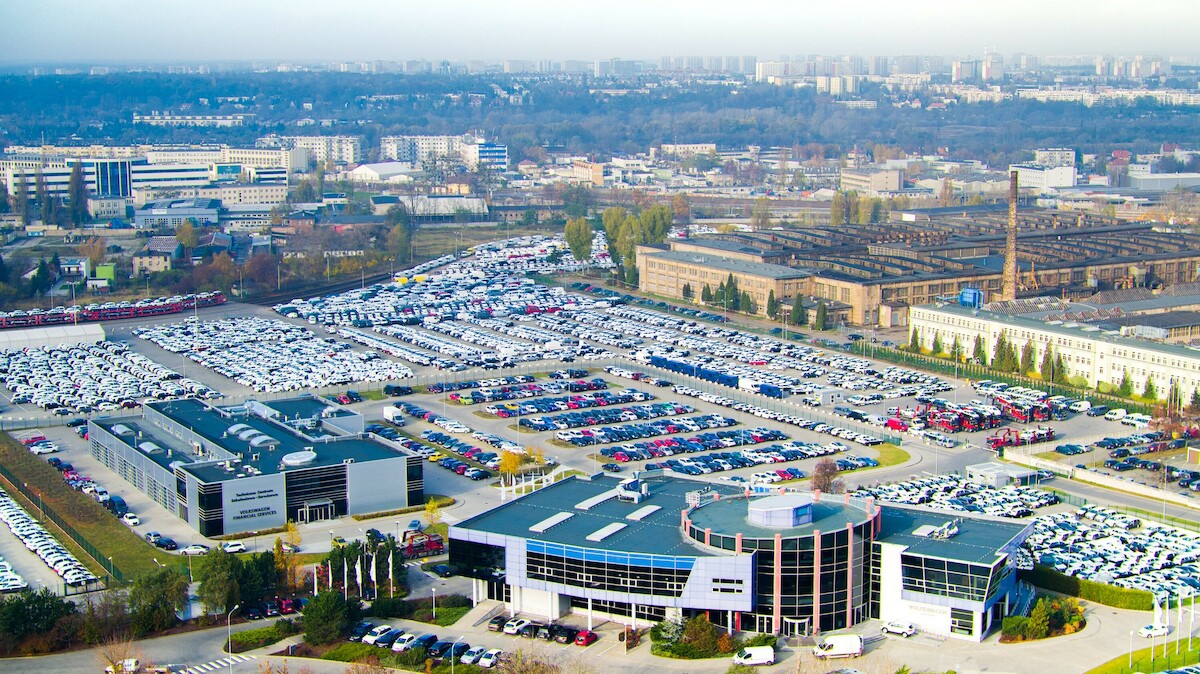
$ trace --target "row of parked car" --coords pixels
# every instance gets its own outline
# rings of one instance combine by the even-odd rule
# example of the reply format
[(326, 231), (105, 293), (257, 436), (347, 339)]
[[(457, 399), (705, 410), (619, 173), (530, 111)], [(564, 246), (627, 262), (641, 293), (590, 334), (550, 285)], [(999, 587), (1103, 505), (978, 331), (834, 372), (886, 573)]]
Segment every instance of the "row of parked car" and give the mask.
[[(428, 430), (422, 432), (421, 437), (430, 442), (435, 443), (442, 448), (493, 470), (499, 469), (500, 458), (498, 453), (486, 451), (467, 442), (436, 431)], [(488, 470), (483, 470), (465, 462), (449, 457), (438, 452), (426, 457), (431, 461), (436, 462), (441, 466), (459, 474), (474, 480), (480, 480), (487, 479), (493, 476)]]
[(736, 425), (740, 423), (735, 419), (718, 414), (707, 414), (698, 416), (673, 419), (662, 419), (645, 422), (577, 430), (562, 431), (555, 436), (561, 440), (577, 447), (630, 441), (689, 432), (695, 432), (704, 429), (719, 429)]
[[(15, 501), (4, 491), (0, 489), (0, 518), (27, 549), (34, 553), (68, 585), (82, 586), (95, 582), (99, 579), (81, 563), (48, 531), (34, 519)], [(12, 568), (8, 563), (0, 560), (0, 592), (11, 592), (25, 589), (28, 585)]]
[(459, 640), (442, 640), (436, 634), (413, 631), (400, 627), (394, 627), (388, 624), (376, 625), (369, 622), (362, 622), (352, 627), (347, 640), (399, 652), (423, 649), (427, 657), (438, 663), (452, 660), (469, 665), (476, 665), (485, 669), (496, 667), (503, 659), (501, 649), (490, 649), (482, 646), (472, 647), (469, 643)]
[(624, 422), (635, 422), (690, 414), (696, 411), (693, 406), (671, 401), (622, 407), (609, 407), (549, 416), (521, 418), (519, 425), (535, 431), (551, 431), (563, 428), (556, 435), (557, 439), (567, 441), (576, 435), (565, 429), (571, 429)]
[(854, 493), (859, 496), (871, 496), (880, 501), (913, 505), (921, 505), (927, 508), (950, 511), (982, 513), (1000, 517), (1017, 518), (1031, 516), (1036, 509), (1055, 505), (1060, 501), (1055, 494), (1033, 488), (1013, 485), (997, 488), (954, 475), (934, 475), (926, 477), (871, 487), (861, 487)]
[(349, 344), (332, 339), (319, 338), (306, 328), (283, 321), (243, 316), (203, 322), (190, 321), (135, 329), (133, 334), (150, 341), (168, 351), (181, 354), (193, 361), (258, 392), (278, 392), (362, 382), (386, 381), (411, 377), (413, 371), (405, 365), (381, 358), (375, 353), (354, 351)]
[(603, 390), (554, 398), (542, 398), (520, 402), (485, 406), (484, 411), (502, 418), (576, 410), (590, 409), (596, 407), (606, 407), (637, 402), (653, 401), (656, 397), (654, 394), (631, 388), (614, 391)]
[(497, 631), (507, 635), (512, 635), (532, 639), (538, 639), (565, 644), (573, 644), (581, 646), (588, 646), (599, 638), (595, 633), (589, 630), (582, 630), (568, 626), (551, 623), (542, 623), (519, 617), (509, 618), (501, 615), (492, 618), (488, 624), (489, 631)]
[[(703, 433), (694, 437), (682, 438), (663, 438), (645, 442), (629, 443), (599, 449), (599, 453), (620, 463), (624, 463), (637, 460), (648, 460), (704, 451), (710, 451), (788, 439), (782, 432), (774, 429), (757, 428), (755, 429), (721, 430)], [(735, 463), (745, 465), (734, 465), (720, 468), (724, 470), (752, 465), (754, 461), (742, 458)]]

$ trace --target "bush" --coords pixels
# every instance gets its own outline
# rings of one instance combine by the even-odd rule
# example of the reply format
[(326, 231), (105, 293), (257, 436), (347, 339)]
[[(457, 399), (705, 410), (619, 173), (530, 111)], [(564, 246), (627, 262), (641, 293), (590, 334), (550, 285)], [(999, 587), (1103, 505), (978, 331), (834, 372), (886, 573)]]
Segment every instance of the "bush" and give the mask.
[(776, 647), (778, 642), (778, 636), (773, 634), (758, 634), (743, 643), (745, 647), (769, 646)]
[(410, 649), (394, 655), (392, 659), (400, 666), (405, 667), (412, 667), (423, 666), (427, 656), (426, 649), (418, 647), (419, 648)]
[(322, 659), (342, 662), (362, 662), (372, 658), (376, 660), (381, 650), (372, 645), (353, 642), (345, 642), (327, 651), (322, 657)]
[(1063, 574), (1050, 567), (1039, 565), (1033, 571), (1019, 571), (1019, 577), (1039, 588), (1117, 608), (1146, 611), (1153, 610), (1153, 596), (1149, 591), (1121, 588)]
[(269, 645), (300, 632), (299, 627), (290, 619), (279, 619), (275, 624), (254, 629), (246, 630), (232, 635), (232, 652), (237, 653), (255, 649)]
[(736, 664), (731, 666), (726, 672), (726, 674), (757, 674), (756, 668), (744, 665), (738, 665)]
[(1010, 616), (1003, 618), (1001, 631), (1003, 637), (1007, 640), (1020, 641), (1026, 638), (1027, 632), (1028, 618), (1023, 616)]

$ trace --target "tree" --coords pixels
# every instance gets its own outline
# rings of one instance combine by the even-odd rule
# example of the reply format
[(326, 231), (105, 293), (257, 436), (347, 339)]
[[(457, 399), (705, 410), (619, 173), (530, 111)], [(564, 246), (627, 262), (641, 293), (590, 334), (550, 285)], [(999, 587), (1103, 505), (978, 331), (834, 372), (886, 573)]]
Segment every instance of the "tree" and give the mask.
[(751, 227), (756, 230), (765, 229), (771, 227), (771, 222), (770, 199), (765, 196), (759, 196), (754, 202), (751, 213)]
[(964, 350), (958, 335), (956, 334), (954, 337), (949, 354), (952, 360), (959, 362), (963, 361)]
[(174, 625), (178, 620), (176, 612), (186, 607), (188, 600), (188, 577), (175, 568), (160, 568), (155, 571), (140, 576), (133, 584), (129, 592), (128, 601), (135, 634), (142, 635), (163, 630)]
[(685, 623), (680, 641), (691, 646), (697, 651), (703, 653), (715, 653), (717, 649), (717, 641), (719, 637), (720, 631), (716, 626), (712, 624), (704, 613), (700, 613)]
[(76, 612), (77, 608), (75, 604), (56, 595), (46, 588), (36, 592), (27, 588), (18, 593), (0, 597), (0, 640), (8, 637), (18, 642), (31, 635), (49, 633), (61, 619)]
[(817, 462), (813, 469), (811, 485), (812, 489), (824, 493), (841, 493), (844, 489), (844, 484), (839, 477), (839, 470), (836, 462), (829, 458), (823, 458)]
[(768, 317), (774, 320), (778, 317), (779, 309), (779, 303), (776, 297), (773, 288), (769, 293), (766, 305), (766, 313)]
[(498, 674), (562, 674), (562, 668), (542, 656), (527, 652), (522, 649), (518, 649), (503, 659), (496, 668)]
[(1070, 380), (1068, 369), (1064, 361), (1061, 353), (1056, 353), (1052, 369), (1052, 382), (1062, 384), (1068, 384)]
[(825, 303), (823, 300), (818, 302), (816, 313), (813, 325), (813, 329), (820, 331), (829, 329), (828, 318), (828, 311)]
[(843, 192), (839, 191), (834, 194), (831, 202), (830, 213), (830, 227), (840, 227), (845, 225), (847, 220), (847, 208), (846, 197)]
[(302, 617), (302, 622), (305, 633), (304, 638), (306, 643), (317, 645), (329, 643), (339, 640), (348, 624), (349, 605), (341, 593), (326, 591), (320, 593), (305, 607)]
[(522, 457), (514, 452), (502, 451), (500, 459), (499, 472), (508, 479), (505, 480), (510, 484), (512, 484), (516, 475), (520, 472), (522, 461)]
[(1133, 391), (1133, 384), (1130, 378), (1127, 370), (1124, 370), (1121, 381), (1120, 381), (1117, 393), (1123, 397), (1129, 397)]
[(918, 329), (914, 326), (911, 331), (910, 337), (910, 341), (908, 346), (909, 350), (915, 353), (919, 353), (921, 348), (921, 338)]
[(952, 179), (947, 177), (943, 179), (939, 199), (939, 206), (944, 207), (952, 205), (954, 198), (954, 191)]
[(106, 240), (102, 237), (91, 237), (78, 246), (78, 251), (81, 256), (88, 258), (92, 269), (103, 263), (107, 254), (107, 245)]
[(669, 207), (659, 204), (646, 209), (641, 214), (638, 219), (643, 233), (640, 237), (642, 243), (660, 243), (664, 241), (673, 221), (673, 213)]
[(236, 605), (241, 594), (239, 579), (241, 572), (241, 560), (218, 547), (211, 550), (202, 557), (196, 576), (199, 580), (198, 596), (209, 611), (226, 611)]
[(707, 284), (705, 284), (702, 289), (701, 297), (701, 301), (707, 304), (711, 304), (714, 302), (714, 298), (713, 293), (711, 287)]
[(587, 187), (583, 185), (572, 185), (563, 190), (562, 197), (563, 209), (567, 216), (573, 218), (580, 218), (586, 216), (590, 207), (594, 202), (594, 197), (592, 191)]
[(1142, 398), (1151, 401), (1156, 401), (1158, 398), (1158, 392), (1152, 376), (1148, 376), (1142, 393)]
[(48, 225), (55, 224), (57, 219), (55, 199), (49, 193), (43, 170), (40, 166), (36, 171), (35, 178), (35, 197), (39, 204), (41, 218), (43, 225)]
[(807, 312), (802, 300), (802, 296), (798, 294), (794, 299), (789, 317), (791, 325), (798, 326), (806, 325), (808, 321)]
[(1040, 363), (1039, 372), (1044, 380), (1053, 381), (1056, 374), (1054, 356), (1052, 345), (1047, 344)]
[(977, 336), (974, 341), (972, 356), (972, 359), (979, 364), (987, 366), (988, 362), (986, 351), (986, 344), (985, 339), (981, 336)]
[(441, 522), (442, 518), (441, 508), (438, 499), (430, 497), (425, 504), (425, 513), (427, 522), (431, 526), (437, 525)]
[(690, 301), (694, 298), (695, 293), (690, 284), (685, 282), (681, 289), (681, 295), (683, 299)]
[(590, 256), (592, 247), (593, 229), (590, 223), (583, 216), (568, 220), (564, 228), (564, 237), (572, 254), (577, 261), (586, 261)]
[(67, 196), (69, 201), (68, 210), (71, 225), (78, 228), (88, 219), (87, 202), (88, 197), (84, 178), (82, 162), (76, 161), (73, 165), (68, 184)]
[(176, 227), (175, 236), (176, 240), (183, 248), (185, 253), (194, 249), (198, 244), (198, 233), (194, 222), (190, 219)]
[(998, 336), (996, 345), (992, 360), (992, 367), (997, 370), (1003, 372), (1010, 372), (1016, 369), (1017, 364), (1013, 362), (1012, 351), (1009, 345), (1006, 333), (1002, 330)]
[(307, 180), (300, 181), (292, 195), (293, 202), (300, 203), (311, 203), (318, 200), (318, 195), (312, 181)]
[(1022, 347), (1019, 364), (1019, 372), (1024, 375), (1032, 371), (1034, 367), (1035, 348), (1031, 340), (1027, 340), (1026, 344)]
[(934, 356), (938, 356), (943, 353), (944, 347), (939, 332), (935, 331), (933, 341), (931, 347), (931, 352)]
[(742, 291), (738, 304), (740, 310), (749, 314), (758, 314), (758, 307), (756, 302), (748, 291)]
[(28, 194), (28, 186), (25, 171), (21, 170), (18, 174), (10, 199), (12, 210), (20, 216), (20, 220), (23, 227), (27, 227), (30, 223), (30, 210)]
[(691, 213), (690, 202), (685, 194), (677, 193), (672, 200), (672, 209), (676, 224), (686, 225), (691, 222)]
[(1189, 405), (1189, 411), (1194, 413), (1200, 410), (1200, 388), (1195, 388), (1192, 393)]
[(1026, 629), (1027, 636), (1031, 639), (1040, 639), (1044, 638), (1049, 634), (1050, 620), (1050, 605), (1045, 597), (1039, 599), (1030, 614)]
[(49, 290), (52, 284), (52, 280), (49, 266), (43, 257), (40, 261), (30, 282), (31, 296), (37, 296), (42, 294)]
[(115, 674), (135, 674), (131, 672), (125, 672), (124, 667), (125, 661), (137, 658), (139, 652), (130, 634), (112, 634), (105, 639), (96, 650), (96, 657), (99, 662), (101, 671), (111, 671)]

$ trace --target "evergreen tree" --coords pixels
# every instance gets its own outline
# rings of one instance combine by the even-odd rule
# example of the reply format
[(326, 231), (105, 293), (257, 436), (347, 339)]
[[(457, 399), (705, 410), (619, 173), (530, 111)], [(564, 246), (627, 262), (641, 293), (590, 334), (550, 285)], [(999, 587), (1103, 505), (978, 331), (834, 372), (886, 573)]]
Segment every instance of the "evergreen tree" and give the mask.
[(1150, 401), (1156, 401), (1158, 398), (1158, 392), (1152, 376), (1148, 376), (1142, 393), (1143, 398)]
[(1002, 372), (1011, 372), (1015, 367), (1010, 358), (1011, 350), (1008, 343), (1006, 332), (1002, 331), (998, 337), (992, 360), (992, 368)]
[(30, 209), (29, 204), (27, 179), (24, 170), (21, 170), (16, 180), (12, 196), (12, 208), (20, 217), (22, 226), (27, 227), (30, 223)]
[(823, 300), (818, 302), (818, 304), (814, 321), (814, 329), (822, 331), (829, 329), (827, 308), (825, 303)]
[(769, 293), (766, 305), (766, 314), (773, 320), (778, 317), (779, 305), (773, 289)]
[(692, 300), (694, 296), (694, 292), (692, 288), (689, 283), (685, 283), (681, 290), (681, 294), (684, 300)]
[(984, 338), (981, 336), (977, 336), (974, 342), (972, 357), (972, 359), (982, 365), (988, 365), (988, 361), (986, 353), (986, 347)]
[(935, 356), (941, 355), (944, 349), (939, 332), (935, 331), (933, 341), (931, 347), (931, 353)]
[(1061, 353), (1055, 355), (1052, 373), (1052, 379), (1055, 383), (1064, 384), (1069, 384), (1069, 374)]
[(1200, 411), (1200, 388), (1193, 389), (1189, 406), (1190, 411), (1195, 412)]
[(47, 225), (53, 222), (53, 218), (54, 214), (43, 170), (39, 167), (36, 171), (35, 178), (35, 197), (40, 207), (40, 215), (43, 225)]
[(964, 351), (958, 335), (956, 333), (950, 351), (950, 358), (957, 362), (963, 361)]
[(39, 263), (33, 276), (30, 283), (31, 296), (35, 297), (49, 290), (52, 284), (51, 274), (46, 260), (42, 258)]
[(801, 295), (797, 295), (794, 299), (789, 317), (791, 324), (797, 326), (806, 325), (808, 321), (807, 310), (803, 303)]
[(1119, 396), (1127, 397), (1133, 394), (1133, 384), (1130, 378), (1127, 370), (1124, 371), (1117, 392)]
[(1035, 348), (1031, 340), (1028, 339), (1021, 352), (1019, 363), (1019, 372), (1024, 375), (1032, 371), (1034, 367)]
[(919, 332), (917, 328), (913, 327), (911, 332), (909, 345), (908, 346), (910, 351), (919, 353), (921, 341)]
[(1044, 380), (1049, 381), (1054, 381), (1054, 378), (1057, 373), (1055, 366), (1054, 356), (1052, 346), (1047, 344), (1040, 363), (1039, 372)]
[(701, 301), (707, 304), (712, 304), (714, 299), (713, 293), (711, 287), (707, 284), (705, 284), (702, 289), (701, 297)]
[(739, 303), (740, 310), (741, 310), (749, 314), (758, 314), (758, 307), (756, 302), (751, 295), (747, 291), (743, 291), (740, 298)]

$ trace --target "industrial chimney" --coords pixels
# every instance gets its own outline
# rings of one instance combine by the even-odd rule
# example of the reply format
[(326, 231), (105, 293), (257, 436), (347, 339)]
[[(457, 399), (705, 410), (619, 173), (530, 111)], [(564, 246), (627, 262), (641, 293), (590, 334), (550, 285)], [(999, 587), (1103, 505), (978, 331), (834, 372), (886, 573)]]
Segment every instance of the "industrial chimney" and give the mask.
[(1010, 177), (1008, 211), (1005, 251), (1000, 299), (1004, 301), (1016, 299), (1017, 281), (1017, 255), (1016, 251), (1017, 219), (1018, 171), (1010, 171)]

